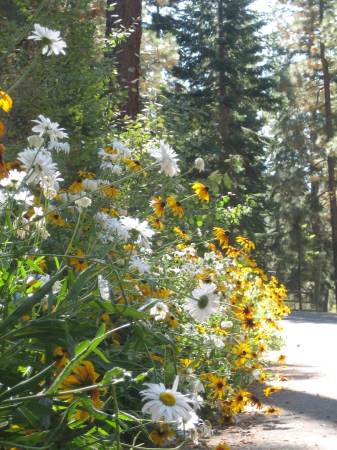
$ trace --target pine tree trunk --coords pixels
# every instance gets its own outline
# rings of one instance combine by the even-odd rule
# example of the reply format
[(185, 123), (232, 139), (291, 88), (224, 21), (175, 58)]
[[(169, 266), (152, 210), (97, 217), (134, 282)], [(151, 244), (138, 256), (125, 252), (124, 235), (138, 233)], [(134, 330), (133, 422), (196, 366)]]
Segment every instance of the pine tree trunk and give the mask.
[[(335, 298), (336, 306), (337, 308), (337, 214), (336, 191), (335, 169), (336, 165), (335, 157), (329, 156), (328, 159), (328, 182), (330, 206), (332, 237), (334, 272)], [(328, 62), (325, 53), (325, 45), (321, 38), (320, 45), (320, 56), (322, 67), (324, 87), (325, 124), (326, 141), (328, 142), (333, 136), (332, 112), (331, 105), (330, 75)], [(320, 0), (319, 4), (320, 18), (320, 23), (322, 23), (324, 15), (324, 1)]]
[(128, 35), (118, 47), (116, 52), (117, 62), (118, 78), (122, 93), (125, 99), (122, 103), (121, 110), (121, 117), (128, 116), (134, 120), (139, 112), (139, 87), (140, 65), (140, 50), (142, 30), (141, 24), (142, 8), (142, 0), (107, 0), (106, 36), (109, 36), (113, 29), (124, 29), (128, 31)]
[(225, 44), (224, 23), (224, 0), (218, 0), (218, 63), (219, 71), (218, 75), (219, 87), (219, 130), (221, 138), (223, 157), (226, 158), (228, 151), (226, 148), (226, 143), (229, 133), (230, 111), (228, 107), (225, 102), (226, 94), (226, 89), (225, 70), (224, 68), (226, 52)]

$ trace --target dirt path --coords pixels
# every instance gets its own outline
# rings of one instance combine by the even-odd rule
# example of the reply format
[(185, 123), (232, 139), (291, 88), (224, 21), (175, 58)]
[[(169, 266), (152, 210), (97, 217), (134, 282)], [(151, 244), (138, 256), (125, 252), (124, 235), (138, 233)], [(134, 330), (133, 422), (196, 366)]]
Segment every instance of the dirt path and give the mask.
[(225, 440), (231, 449), (256, 450), (337, 450), (337, 315), (309, 312), (297, 313), (292, 314), (290, 318), (284, 322), (286, 341), (286, 347), (283, 352), (287, 355), (287, 364), (282, 371), (289, 380), (281, 384), (284, 390), (273, 395), (270, 400), (270, 404), (282, 409), (282, 413), (278, 416), (263, 416), (259, 414), (244, 414), (240, 419), (240, 423), (217, 434), (212, 438), (211, 446)]

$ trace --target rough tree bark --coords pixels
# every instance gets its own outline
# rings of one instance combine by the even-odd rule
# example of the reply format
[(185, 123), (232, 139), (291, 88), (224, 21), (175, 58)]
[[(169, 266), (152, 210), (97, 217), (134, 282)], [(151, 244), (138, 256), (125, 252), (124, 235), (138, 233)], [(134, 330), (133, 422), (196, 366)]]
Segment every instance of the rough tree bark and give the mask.
[(139, 112), (139, 87), (140, 65), (140, 50), (142, 31), (141, 21), (142, 13), (142, 0), (107, 0), (106, 29), (107, 38), (113, 29), (124, 29), (128, 31), (128, 35), (124, 41), (120, 44), (116, 51), (118, 78), (119, 84), (123, 92), (125, 99), (122, 103), (121, 110), (121, 117), (128, 116), (134, 120)]
[[(337, 307), (337, 213), (336, 190), (335, 170), (336, 164), (336, 158), (330, 155), (327, 160), (328, 166), (328, 182), (330, 205), (331, 224), (334, 270), (335, 301)], [(331, 96), (331, 86), (330, 88), (331, 81), (328, 61), (326, 60), (325, 44), (321, 37), (320, 42), (320, 56), (322, 67), (324, 90), (325, 125), (326, 143), (334, 136), (332, 119)], [(325, 4), (324, 0), (320, 0), (319, 5), (320, 23), (322, 24), (324, 16)]]

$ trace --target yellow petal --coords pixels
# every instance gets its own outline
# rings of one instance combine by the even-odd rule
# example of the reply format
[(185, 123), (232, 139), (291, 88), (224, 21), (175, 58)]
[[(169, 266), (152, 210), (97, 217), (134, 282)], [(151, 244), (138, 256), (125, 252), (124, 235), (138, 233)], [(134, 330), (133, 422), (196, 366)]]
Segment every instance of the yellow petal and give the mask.
[(0, 138), (4, 137), (4, 136), (6, 133), (6, 129), (4, 124), (1, 120), (0, 122)]
[(0, 108), (2, 108), (5, 112), (9, 112), (11, 109), (13, 105), (13, 101), (10, 96), (3, 91), (0, 91)]

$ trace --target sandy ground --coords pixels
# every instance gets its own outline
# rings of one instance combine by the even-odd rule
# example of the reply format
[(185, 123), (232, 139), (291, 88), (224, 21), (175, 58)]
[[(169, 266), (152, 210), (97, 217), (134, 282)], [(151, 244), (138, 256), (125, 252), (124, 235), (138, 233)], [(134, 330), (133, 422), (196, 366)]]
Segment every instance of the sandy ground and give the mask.
[(295, 312), (284, 323), (286, 342), (286, 348), (281, 352), (287, 355), (287, 365), (280, 371), (289, 379), (282, 383), (283, 391), (275, 394), (270, 398), (269, 404), (282, 409), (281, 415), (275, 416), (264, 416), (254, 413), (242, 414), (238, 424), (216, 432), (209, 443), (211, 448), (223, 440), (233, 449), (254, 450), (337, 450), (337, 315), (332, 314), (308, 312)]

